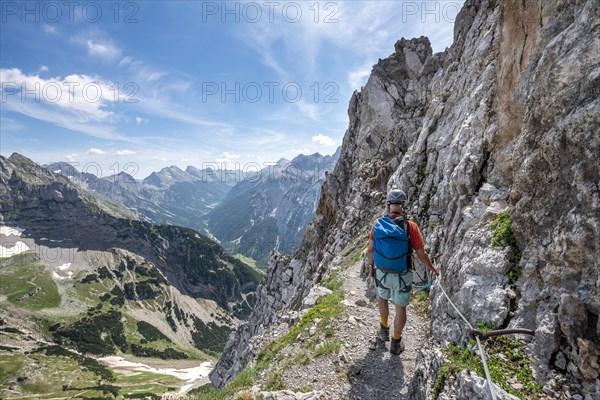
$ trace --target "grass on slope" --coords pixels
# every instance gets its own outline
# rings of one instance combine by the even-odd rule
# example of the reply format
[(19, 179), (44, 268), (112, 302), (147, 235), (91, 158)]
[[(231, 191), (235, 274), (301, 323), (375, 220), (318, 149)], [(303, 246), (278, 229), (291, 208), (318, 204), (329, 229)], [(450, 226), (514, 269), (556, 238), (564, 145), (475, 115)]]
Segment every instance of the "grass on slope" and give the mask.
[[(234, 380), (229, 383), (222, 390), (215, 390), (209, 384), (191, 391), (192, 398), (198, 400), (211, 400), (228, 399), (240, 391), (251, 387), (257, 382), (259, 373), (272, 366), (276, 361), (282, 361), (281, 351), (291, 344), (295, 343), (299, 335), (304, 335), (308, 338), (308, 331), (318, 318), (319, 321), (316, 325), (318, 331), (326, 331), (331, 321), (343, 313), (346, 307), (341, 303), (344, 297), (343, 291), (336, 290), (328, 295), (320, 298), (315, 306), (305, 313), (299, 321), (289, 329), (285, 335), (265, 346), (258, 356), (256, 364), (245, 367)], [(304, 362), (301, 358), (291, 360), (287, 363), (296, 361), (302, 363), (309, 361), (312, 353), (315, 357), (339, 350), (340, 343), (334, 340), (326, 341), (320, 348), (314, 340), (309, 340)], [(270, 374), (263, 386), (264, 390), (276, 390), (281, 388), (277, 370)]]
[(15, 399), (33, 396), (44, 399), (73, 397), (80, 395), (89, 398), (107, 398), (110, 394), (122, 396), (126, 398), (146, 393), (142, 398), (159, 398), (163, 393), (176, 390), (181, 381), (173, 376), (152, 373), (148, 372), (112, 371), (102, 366), (92, 359), (83, 357), (67, 350), (53, 346), (42, 351), (28, 353), (0, 351), (0, 397), (8, 399)]
[(37, 260), (37, 255), (33, 254), (22, 254), (0, 261), (0, 294), (5, 295), (10, 302), (18, 306), (33, 310), (39, 310), (45, 308), (53, 308), (60, 306), (60, 296), (56, 285), (51, 276), (50, 269), (39, 264)]

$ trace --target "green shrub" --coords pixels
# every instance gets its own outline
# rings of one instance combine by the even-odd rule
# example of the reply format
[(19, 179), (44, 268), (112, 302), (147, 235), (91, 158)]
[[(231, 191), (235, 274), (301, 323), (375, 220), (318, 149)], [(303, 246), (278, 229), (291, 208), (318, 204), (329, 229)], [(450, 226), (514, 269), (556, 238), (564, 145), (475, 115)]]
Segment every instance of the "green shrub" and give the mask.
[(510, 283), (515, 283), (520, 275), (520, 263), (522, 256), (522, 252), (519, 248), (515, 237), (512, 230), (512, 222), (507, 210), (506, 210), (496, 216), (498, 217), (490, 224), (493, 229), (492, 240), (492, 245), (495, 247), (511, 247), (514, 255), (514, 267), (509, 271), (508, 275)]
[[(487, 341), (482, 344), (488, 356), (487, 362), (492, 381), (509, 393), (521, 399), (537, 398), (541, 393), (542, 387), (535, 382), (530, 366), (531, 360), (525, 357), (524, 344), (509, 336), (502, 336)], [(445, 353), (448, 360), (440, 368), (433, 389), (433, 399), (436, 400), (443, 389), (446, 380), (450, 377), (463, 370), (473, 371), (481, 377), (485, 379), (485, 373), (479, 353), (458, 346), (451, 343)], [(515, 390), (507, 378), (512, 377), (524, 386), (521, 390)], [(480, 329), (486, 326), (480, 325)]]
[(161, 332), (161, 331), (151, 324), (145, 321), (137, 321), (137, 328), (139, 332), (146, 340), (150, 342), (163, 339), (171, 343), (171, 340)]
[(188, 355), (182, 352), (175, 350), (171, 348), (167, 348), (164, 350), (158, 350), (141, 346), (136, 344), (132, 344), (131, 347), (133, 354), (140, 357), (151, 357), (165, 359), (187, 359), (190, 357)]
[(337, 290), (343, 285), (343, 281), (342, 280), (339, 276), (337, 271), (332, 271), (326, 278), (322, 280), (321, 284), (326, 288), (333, 291)]
[(146, 399), (155, 400), (160, 400), (162, 396), (156, 395), (157, 394), (146, 392), (148, 393), (123, 394), (125, 395), (122, 396), (126, 399), (143, 399), (148, 400)]
[(195, 344), (195, 347), (201, 350), (210, 352), (208, 354), (214, 354), (221, 353), (227, 342), (231, 328), (224, 326), (220, 326), (212, 321), (207, 324), (197, 317), (193, 317), (195, 331), (192, 331), (192, 338)]
[(327, 340), (321, 344), (317, 345), (314, 352), (315, 356), (316, 357), (332, 353), (338, 353), (341, 347), (341, 343), (339, 340), (333, 339), (335, 340)]
[(268, 391), (274, 391), (283, 390), (287, 388), (283, 380), (281, 371), (275, 371), (270, 373), (262, 386), (262, 389)]
[(54, 338), (60, 345), (65, 338), (74, 345), (75, 345), (80, 352), (102, 355), (114, 354), (116, 345), (124, 353), (127, 349), (127, 343), (125, 339), (123, 326), (121, 322), (122, 313), (114, 310), (111, 310), (106, 313), (83, 318), (73, 324), (66, 326), (61, 325), (56, 328), (53, 333)]
[(291, 327), (285, 335), (278, 340), (271, 343), (264, 347), (257, 357), (259, 366), (265, 366), (285, 347), (295, 342), (299, 334), (306, 332), (312, 326), (316, 318), (321, 319), (316, 328), (324, 329), (330, 324), (331, 320), (342, 314), (346, 307), (341, 303), (343, 299), (343, 292), (339, 291), (335, 291), (330, 294), (319, 298), (316, 305), (304, 314), (300, 320), (295, 325)]
[(57, 345), (48, 345), (37, 348), (32, 353), (44, 353), (49, 356), (59, 356), (73, 359), (79, 363), (85, 371), (87, 370), (97, 375), (102, 379), (109, 381), (114, 381), (115, 379), (112, 371), (102, 365), (95, 359), (83, 356)]
[(99, 281), (98, 275), (94, 273), (93, 273), (85, 276), (81, 281), (82, 284), (90, 283), (94, 282)]

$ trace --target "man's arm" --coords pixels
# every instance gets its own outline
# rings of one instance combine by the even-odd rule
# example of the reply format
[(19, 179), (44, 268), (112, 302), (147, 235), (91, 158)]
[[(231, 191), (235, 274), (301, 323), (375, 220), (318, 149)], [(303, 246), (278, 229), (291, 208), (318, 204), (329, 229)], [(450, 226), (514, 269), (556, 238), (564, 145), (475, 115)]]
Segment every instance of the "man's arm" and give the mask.
[(417, 255), (422, 263), (433, 273), (437, 276), (439, 275), (439, 271), (437, 269), (432, 263), (426, 251), (425, 251), (423, 247), (422, 249), (416, 250)]
[(369, 275), (373, 277), (375, 273), (373, 258), (374, 247), (373, 240), (369, 240), (369, 243), (367, 251), (367, 262), (369, 270)]

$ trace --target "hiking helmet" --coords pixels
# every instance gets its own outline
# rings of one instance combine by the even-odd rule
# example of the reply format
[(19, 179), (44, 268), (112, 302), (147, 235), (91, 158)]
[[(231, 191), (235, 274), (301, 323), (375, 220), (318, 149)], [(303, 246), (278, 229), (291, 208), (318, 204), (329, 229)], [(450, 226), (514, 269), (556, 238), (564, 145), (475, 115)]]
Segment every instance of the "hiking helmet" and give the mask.
[(393, 189), (388, 192), (387, 197), (387, 204), (405, 204), (407, 200), (407, 196), (406, 195), (402, 190), (397, 189)]

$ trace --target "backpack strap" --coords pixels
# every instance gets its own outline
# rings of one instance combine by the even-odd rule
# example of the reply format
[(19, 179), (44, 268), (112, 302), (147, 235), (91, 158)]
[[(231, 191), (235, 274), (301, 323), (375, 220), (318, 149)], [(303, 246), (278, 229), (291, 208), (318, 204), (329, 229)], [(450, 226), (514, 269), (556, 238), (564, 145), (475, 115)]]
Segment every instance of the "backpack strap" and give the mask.
[(411, 245), (410, 236), (410, 227), (409, 222), (406, 216), (406, 213), (404, 213), (402, 223), (403, 221), (404, 228), (408, 237), (408, 241), (407, 260), (407, 271), (412, 271), (413, 269), (412, 258), (412, 254), (413, 250)]

